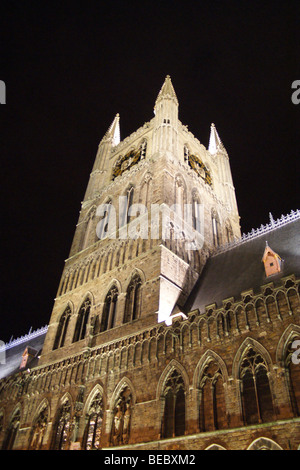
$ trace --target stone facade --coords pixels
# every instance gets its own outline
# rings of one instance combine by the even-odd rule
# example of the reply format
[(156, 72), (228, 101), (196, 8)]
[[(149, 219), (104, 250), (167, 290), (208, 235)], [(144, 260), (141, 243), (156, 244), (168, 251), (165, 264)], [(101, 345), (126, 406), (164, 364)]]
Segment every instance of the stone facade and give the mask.
[[(207, 260), (218, 255), (218, 249), (234, 250), (241, 240), (239, 217), (227, 153), (213, 124), (208, 150), (198, 141), (178, 119), (178, 102), (171, 80), (167, 76), (155, 104), (155, 117), (120, 143), (118, 114), (100, 144), (82, 205), (69, 256), (66, 261), (38, 365), (3, 378), (0, 383), (0, 443), (3, 449), (105, 449), (246, 449), (296, 449), (300, 443), (300, 366), (293, 362), (293, 343), (300, 338), (300, 318), (298, 272), (289, 272), (261, 283), (259, 292), (251, 290), (251, 277), (247, 289), (236, 299), (228, 292), (219, 306), (213, 295), (204, 310), (187, 308), (191, 294), (205, 275)], [(183, 213), (176, 209), (191, 206), (192, 217), (186, 225), (182, 223)], [(120, 198), (125, 197), (129, 208), (136, 203), (135, 212), (121, 211)], [(115, 213), (117, 222), (105, 238), (98, 238), (109, 225)], [(193, 249), (199, 233), (203, 234), (200, 249)], [(105, 204), (102, 223), (98, 207)], [(298, 223), (300, 218), (296, 216), (286, 223)], [(141, 226), (146, 227), (146, 236), (141, 236)], [(164, 219), (164, 207), (171, 208)], [(201, 206), (201, 217), (194, 211)], [(140, 237), (129, 236), (138, 232)]]

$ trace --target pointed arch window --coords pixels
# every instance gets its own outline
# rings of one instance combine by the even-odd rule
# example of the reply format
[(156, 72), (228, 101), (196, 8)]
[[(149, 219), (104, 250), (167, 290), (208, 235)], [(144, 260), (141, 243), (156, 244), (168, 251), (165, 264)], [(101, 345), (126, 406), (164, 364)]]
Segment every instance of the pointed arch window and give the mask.
[(103, 215), (99, 221), (96, 228), (97, 237), (101, 240), (108, 236), (110, 232), (110, 230), (109, 230), (112, 226), (112, 222), (114, 222), (113, 218), (115, 217), (114, 209), (112, 204), (112, 200), (110, 199), (103, 205), (105, 208)]
[(121, 227), (125, 226), (126, 225), (130, 222), (130, 210), (129, 210), (133, 203), (134, 192), (134, 188), (135, 187), (131, 186), (127, 189), (125, 196), (122, 196), (123, 202), (122, 200), (120, 205), (121, 205), (120, 209), (121, 213), (119, 214), (120, 226)]
[(60, 319), (57, 330), (54, 343), (53, 350), (63, 347), (65, 343), (65, 340), (70, 319), (71, 315), (71, 310), (69, 306), (67, 306), (67, 307), (61, 316)]
[(113, 418), (111, 434), (111, 441), (114, 446), (125, 444), (128, 444), (130, 434), (131, 420), (131, 416), (133, 403), (131, 389), (127, 386), (125, 386), (120, 393), (115, 405), (113, 412)]
[(99, 391), (93, 399), (88, 411), (86, 418), (87, 423), (85, 432), (84, 441), (84, 449), (87, 450), (99, 449), (100, 447), (103, 419), (103, 403), (101, 395)]
[(219, 247), (221, 242), (220, 233), (220, 223), (219, 218), (216, 212), (214, 210), (212, 213), (212, 227), (213, 243), (215, 247)]
[(129, 210), (133, 203), (134, 189), (132, 186), (128, 189), (127, 194), (127, 200), (126, 217), (126, 222), (127, 224), (131, 221), (130, 220)]
[(101, 332), (105, 331), (114, 327), (117, 309), (118, 296), (119, 294), (118, 290), (116, 286), (111, 287), (111, 288), (106, 296), (103, 309), (100, 331)]
[(200, 199), (197, 191), (193, 191), (192, 196), (192, 227), (199, 232), (201, 231), (201, 222), (200, 203)]
[(19, 408), (14, 414), (11, 420), (2, 446), (2, 450), (12, 450), (16, 439), (17, 434), (19, 429), (21, 416)]
[(42, 448), (44, 436), (45, 434), (48, 422), (48, 408), (46, 404), (39, 413), (38, 417), (36, 419), (32, 428), (31, 435), (29, 450), (39, 450)]
[(246, 425), (254, 424), (264, 422), (272, 421), (274, 418), (274, 413), (273, 404), (269, 381), (267, 364), (263, 357), (252, 348), (249, 348), (246, 352), (242, 360), (240, 368), (241, 391), (244, 421)]
[(141, 300), (141, 284), (142, 284), (140, 276), (137, 273), (132, 279), (127, 289), (126, 298), (124, 317), (124, 323), (127, 323), (136, 319), (139, 317), (140, 308)]
[(89, 318), (91, 306), (91, 301), (88, 297), (83, 303), (80, 309), (77, 319), (74, 335), (73, 339), (73, 343), (81, 340), (84, 339), (86, 332), (87, 325)]
[(176, 213), (179, 218), (183, 220), (185, 216), (184, 205), (185, 207), (186, 199), (186, 194), (185, 185), (183, 179), (179, 176), (178, 175), (175, 179), (175, 201)]
[[(83, 250), (89, 246), (93, 227), (95, 214), (96, 213), (96, 209), (94, 206), (89, 212), (86, 217), (85, 223), (83, 225), (82, 241), (81, 245), (81, 249)], [(96, 239), (96, 236), (93, 238)]]
[(53, 442), (52, 446), (53, 450), (66, 450), (68, 443), (70, 431), (71, 423), (71, 406), (69, 400), (66, 400), (60, 407), (57, 414), (55, 427), (54, 428)]
[(163, 392), (164, 404), (164, 411), (162, 427), (162, 436), (165, 438), (183, 435), (185, 432), (185, 388), (183, 378), (177, 370), (174, 370), (169, 377), (167, 381)]
[(233, 234), (232, 227), (229, 221), (226, 222), (226, 228), (225, 226), (226, 232), (226, 239), (227, 243), (231, 243), (233, 240)]
[(199, 419), (199, 427), (201, 432), (221, 429), (225, 428), (227, 424), (226, 419), (226, 408), (223, 376), (219, 365), (216, 361), (212, 360), (205, 367), (200, 383), (200, 396)]

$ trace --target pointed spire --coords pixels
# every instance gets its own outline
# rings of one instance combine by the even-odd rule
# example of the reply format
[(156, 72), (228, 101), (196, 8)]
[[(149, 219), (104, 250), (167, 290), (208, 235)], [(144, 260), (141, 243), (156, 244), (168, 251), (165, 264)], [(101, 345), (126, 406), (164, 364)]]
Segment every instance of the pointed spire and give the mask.
[(105, 135), (104, 138), (107, 139), (109, 138), (112, 139), (112, 146), (115, 146), (119, 144), (120, 142), (120, 128), (119, 123), (120, 117), (117, 113), (113, 121)]
[(177, 96), (176, 95), (171, 79), (169, 75), (167, 75), (165, 79), (164, 83), (159, 93), (157, 98), (156, 103), (157, 104), (161, 99), (168, 98), (172, 99), (178, 104)]
[(211, 124), (211, 129), (209, 142), (208, 151), (212, 154), (216, 154), (219, 149), (223, 149), (224, 151), (224, 147), (222, 142), (217, 131), (214, 123)]

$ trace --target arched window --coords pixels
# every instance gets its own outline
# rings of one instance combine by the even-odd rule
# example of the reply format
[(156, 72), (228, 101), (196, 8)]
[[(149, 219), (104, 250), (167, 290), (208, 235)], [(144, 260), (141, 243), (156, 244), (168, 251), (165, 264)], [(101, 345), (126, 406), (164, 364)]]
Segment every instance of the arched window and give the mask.
[(103, 417), (103, 406), (102, 397), (99, 391), (93, 399), (88, 411), (86, 418), (87, 422), (85, 431), (84, 442), (84, 449), (87, 450), (99, 449), (100, 445), (102, 429)]
[(101, 214), (101, 218), (98, 223), (96, 229), (97, 237), (101, 240), (108, 236), (108, 235), (112, 233), (115, 227), (115, 215), (113, 206), (111, 200), (108, 200), (108, 201), (100, 207), (103, 208), (103, 212)]
[(200, 432), (222, 429), (226, 428), (227, 423), (226, 416), (226, 410), (223, 375), (220, 368), (216, 361), (212, 360), (205, 367), (200, 383), (200, 398), (199, 421)]
[(175, 210), (178, 217), (183, 220), (185, 216), (185, 212), (186, 194), (185, 185), (183, 180), (180, 176), (176, 176), (175, 181)]
[(132, 396), (131, 391), (129, 387), (125, 386), (119, 395), (114, 407), (113, 414), (113, 418), (111, 436), (111, 441), (114, 446), (120, 445), (128, 443), (130, 435), (131, 416), (132, 408)]
[(86, 333), (86, 329), (89, 317), (91, 305), (91, 301), (88, 297), (83, 303), (81, 307), (78, 315), (74, 334), (73, 341), (74, 342), (84, 339)]
[(67, 306), (67, 307), (62, 315), (61, 315), (57, 330), (53, 348), (53, 350), (57, 349), (64, 346), (65, 342), (66, 335), (71, 315), (71, 310), (69, 306)]
[(192, 227), (199, 232), (201, 231), (201, 223), (200, 204), (200, 199), (197, 191), (193, 191), (192, 198)]
[[(81, 249), (84, 250), (90, 243), (90, 238), (92, 231), (96, 209), (94, 206), (89, 212), (86, 217), (85, 221), (83, 224), (82, 241), (81, 245)], [(93, 243), (96, 239), (96, 233), (95, 231), (95, 235), (92, 241)]]
[(45, 405), (40, 412), (38, 416), (34, 422), (31, 432), (31, 436), (30, 441), (29, 450), (39, 450), (42, 448), (44, 436), (45, 434), (48, 422), (48, 409), (47, 405)]
[(220, 223), (218, 215), (214, 210), (212, 213), (212, 227), (213, 243), (215, 247), (219, 247), (221, 242), (220, 233)]
[(242, 360), (240, 369), (241, 390), (244, 420), (246, 425), (263, 422), (273, 421), (274, 417), (274, 413), (272, 397), (269, 382), (267, 365), (263, 357), (252, 348), (249, 348), (246, 352)]
[(67, 447), (71, 423), (71, 406), (68, 398), (60, 407), (57, 413), (54, 429), (52, 448), (54, 450), (66, 450)]
[(127, 225), (130, 221), (130, 219), (129, 210), (133, 203), (134, 188), (132, 186), (128, 189), (127, 194), (127, 201), (126, 216), (126, 220), (125, 218)]
[(141, 278), (137, 273), (132, 279), (127, 289), (126, 298), (124, 317), (124, 323), (130, 322), (138, 318), (140, 309), (141, 299)]
[(162, 436), (165, 438), (183, 435), (185, 431), (185, 391), (184, 382), (182, 377), (176, 369), (170, 375), (166, 382), (163, 394), (164, 400), (165, 401), (162, 428)]
[(227, 243), (231, 243), (233, 240), (233, 232), (232, 227), (229, 221), (226, 221), (225, 227), (226, 233), (226, 241)]
[(120, 197), (119, 205), (120, 209), (119, 219), (120, 223), (120, 227), (122, 227), (126, 225), (130, 222), (130, 214), (129, 210), (133, 203), (134, 190), (134, 186), (130, 186), (127, 190), (125, 194), (125, 196)]
[(2, 446), (2, 450), (12, 450), (14, 445), (19, 428), (21, 416), (20, 414), (20, 410), (18, 409), (14, 414), (9, 424), (5, 438)]
[(105, 331), (114, 327), (117, 308), (118, 297), (119, 293), (117, 287), (113, 286), (109, 291), (105, 299), (102, 316), (101, 322), (100, 331), (101, 332)]

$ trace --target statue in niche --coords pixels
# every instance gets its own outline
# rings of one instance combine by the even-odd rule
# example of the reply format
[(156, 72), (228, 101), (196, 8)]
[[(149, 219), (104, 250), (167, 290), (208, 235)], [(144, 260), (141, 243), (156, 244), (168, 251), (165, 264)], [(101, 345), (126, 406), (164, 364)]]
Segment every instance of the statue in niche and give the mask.
[(113, 424), (113, 430), (112, 437), (113, 445), (117, 446), (121, 444), (122, 442), (122, 428), (123, 414), (121, 410), (121, 408), (118, 404), (117, 409), (117, 410), (114, 417)]
[(131, 395), (130, 390), (126, 387), (121, 394), (120, 398), (117, 403), (115, 410), (112, 427), (112, 436), (111, 440), (113, 445), (116, 446), (124, 444), (128, 444), (129, 440), (130, 433), (131, 411)]
[(123, 425), (123, 443), (126, 444), (127, 444), (129, 440), (130, 424), (131, 412), (130, 407), (130, 403), (126, 403), (126, 409), (124, 414)]
[(30, 450), (40, 450), (42, 446), (43, 443), (43, 439), (45, 434), (48, 422), (48, 412), (47, 408), (44, 408), (41, 412), (32, 430), (33, 434), (32, 440), (30, 446)]

